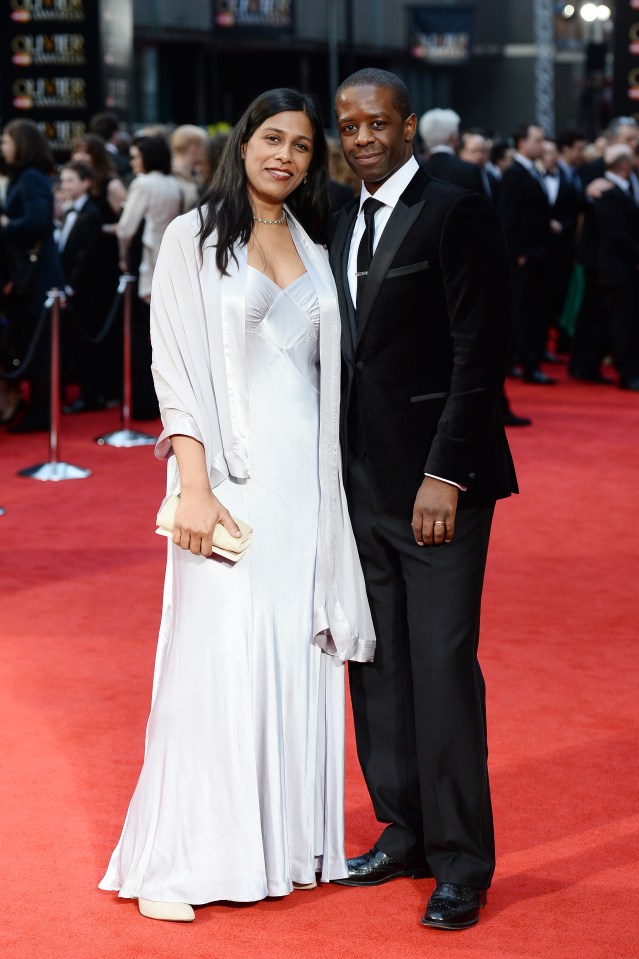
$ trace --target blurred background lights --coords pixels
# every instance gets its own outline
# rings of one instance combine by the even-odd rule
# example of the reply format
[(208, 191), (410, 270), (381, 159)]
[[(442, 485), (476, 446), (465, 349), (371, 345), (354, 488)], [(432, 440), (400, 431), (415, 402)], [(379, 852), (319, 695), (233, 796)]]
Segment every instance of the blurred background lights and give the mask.
[(583, 20), (587, 22), (593, 22), (598, 19), (598, 9), (596, 4), (592, 3), (587, 3), (582, 6), (580, 10), (580, 14)]
[(611, 9), (609, 5), (605, 4), (585, 3), (580, 9), (580, 15), (584, 21), (591, 23), (597, 20), (602, 21), (608, 21), (611, 17)]

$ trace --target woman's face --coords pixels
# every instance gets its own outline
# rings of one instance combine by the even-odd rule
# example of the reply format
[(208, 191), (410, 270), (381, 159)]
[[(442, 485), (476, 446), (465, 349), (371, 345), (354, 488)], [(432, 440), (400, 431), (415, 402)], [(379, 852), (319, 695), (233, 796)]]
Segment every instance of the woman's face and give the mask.
[(281, 204), (302, 182), (311, 162), (313, 150), (313, 129), (308, 115), (301, 111), (286, 111), (268, 118), (242, 147), (242, 152), (251, 200), (271, 204)]
[(5, 162), (9, 167), (15, 162), (17, 151), (15, 142), (9, 134), (4, 132), (0, 141), (0, 151)]
[(81, 162), (87, 164), (91, 169), (93, 166), (93, 159), (84, 146), (81, 146), (74, 150), (71, 156), (71, 160), (75, 162)]
[(142, 156), (138, 147), (133, 145), (130, 149), (130, 163), (132, 171), (136, 175), (144, 173), (144, 166)]

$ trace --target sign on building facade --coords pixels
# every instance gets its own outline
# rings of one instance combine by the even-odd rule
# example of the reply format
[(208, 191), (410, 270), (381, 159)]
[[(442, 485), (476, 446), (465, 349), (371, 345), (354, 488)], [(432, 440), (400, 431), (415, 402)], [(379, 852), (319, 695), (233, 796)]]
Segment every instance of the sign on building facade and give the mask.
[(112, 110), (125, 119), (130, 109), (133, 26), (132, 0), (3, 0), (0, 9), (0, 120), (3, 124), (12, 119), (27, 118), (35, 121), (49, 140), (55, 153), (60, 157), (67, 153), (74, 138), (85, 132), (90, 116), (102, 110)]

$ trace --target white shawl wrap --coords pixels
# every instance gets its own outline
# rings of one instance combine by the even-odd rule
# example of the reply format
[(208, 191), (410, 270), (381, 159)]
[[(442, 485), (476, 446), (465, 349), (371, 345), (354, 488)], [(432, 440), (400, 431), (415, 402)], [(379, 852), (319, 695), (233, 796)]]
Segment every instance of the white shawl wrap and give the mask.
[[(175, 434), (189, 435), (203, 444), (211, 486), (216, 487), (227, 477), (250, 479), (250, 463), (245, 331), (245, 296), (248, 266), (246, 249), (238, 246), (228, 268), (229, 276), (221, 277), (215, 263), (214, 238), (208, 238), (201, 263), (199, 251), (200, 219), (195, 211), (175, 219), (165, 231), (154, 275), (151, 306), (152, 369), (164, 427), (156, 446), (156, 457), (168, 460), (167, 496), (179, 491), (179, 477), (170, 439)], [(320, 444), (319, 461), (321, 497), (313, 630), (315, 644), (340, 660), (372, 661), (375, 639), (361, 568), (348, 513), (342, 481), (339, 439), (340, 368), (340, 326), (336, 290), (325, 249), (314, 243), (287, 210), (294, 243), (315, 287), (320, 307)]]

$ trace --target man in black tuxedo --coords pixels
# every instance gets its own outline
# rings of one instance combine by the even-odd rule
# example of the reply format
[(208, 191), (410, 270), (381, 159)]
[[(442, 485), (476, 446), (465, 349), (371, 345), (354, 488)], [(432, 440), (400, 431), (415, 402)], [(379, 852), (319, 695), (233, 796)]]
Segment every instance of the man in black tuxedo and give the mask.
[(550, 309), (550, 249), (552, 212), (547, 191), (536, 163), (541, 159), (544, 140), (544, 131), (535, 124), (525, 124), (514, 133), (515, 151), (513, 162), (503, 175), (499, 195), (499, 211), (510, 251), (513, 294), (513, 361), (521, 366), (524, 380), (530, 383), (547, 385), (556, 383), (539, 368), (545, 352)]
[[(601, 300), (601, 292), (598, 273), (599, 247), (601, 239), (594, 207), (596, 200), (612, 185), (605, 179), (606, 167), (603, 155), (581, 166), (579, 174), (583, 192), (583, 223), (577, 247), (578, 260), (583, 265), (585, 286), (582, 307), (578, 317), (573, 340), (569, 373), (575, 380), (607, 384), (611, 381), (601, 373), (601, 364), (610, 344), (610, 325), (605, 305)], [(625, 145), (634, 153), (639, 148), (639, 126), (633, 117), (616, 117), (606, 131), (608, 146)], [(634, 169), (630, 175), (629, 181), (635, 202), (639, 205), (639, 177)]]
[(487, 768), (484, 684), (477, 658), (480, 604), (488, 541), (495, 500), (517, 490), (514, 469), (497, 406), (507, 364), (510, 296), (506, 250), (497, 217), (486, 199), (428, 176), (412, 157), (416, 120), (403, 82), (387, 71), (367, 69), (348, 77), (336, 94), (337, 124), (347, 162), (363, 182), (361, 197), (335, 215), (330, 247), (343, 321), (343, 454), (351, 516), (368, 588), (378, 644), (374, 663), (349, 668), (359, 758), (378, 820), (389, 824), (369, 852), (348, 861), (347, 885), (373, 885), (405, 875), (434, 875), (437, 884), (421, 922), (437, 928), (458, 929), (476, 924), (494, 871), (494, 843)]
[(549, 245), (550, 271), (550, 306), (552, 318), (557, 325), (565, 301), (575, 261), (577, 224), (581, 205), (581, 195), (577, 180), (560, 161), (558, 146), (555, 140), (545, 139), (543, 146), (541, 165), (543, 170), (544, 182), (551, 210), (551, 233)]
[[(57, 242), (59, 255), (63, 271), (68, 302), (80, 328), (89, 335), (95, 335), (102, 315), (102, 304), (95, 303), (96, 289), (100, 267), (99, 256), (102, 221), (100, 211), (90, 198), (89, 193), (93, 183), (93, 173), (87, 165), (77, 160), (65, 164), (60, 174), (60, 186), (68, 204)], [(101, 408), (104, 404), (101, 386), (104, 376), (100, 362), (100, 349), (86, 340), (78, 330), (74, 330), (70, 345), (81, 393), (80, 397), (69, 410), (81, 411)]]
[(423, 169), (431, 176), (482, 194), (486, 191), (479, 169), (475, 164), (461, 159), (456, 152), (459, 146), (459, 135), (460, 117), (453, 110), (436, 108), (422, 115), (419, 122), (419, 133), (423, 143), (428, 151), (428, 156), (423, 165)]
[(594, 212), (600, 235), (597, 260), (597, 276), (602, 307), (609, 324), (615, 365), (620, 377), (619, 387), (639, 392), (639, 209), (633, 197), (631, 178), (634, 171), (635, 157), (630, 147), (621, 143), (606, 148), (604, 156), (606, 170), (605, 177), (611, 184), (611, 188), (594, 201)]

